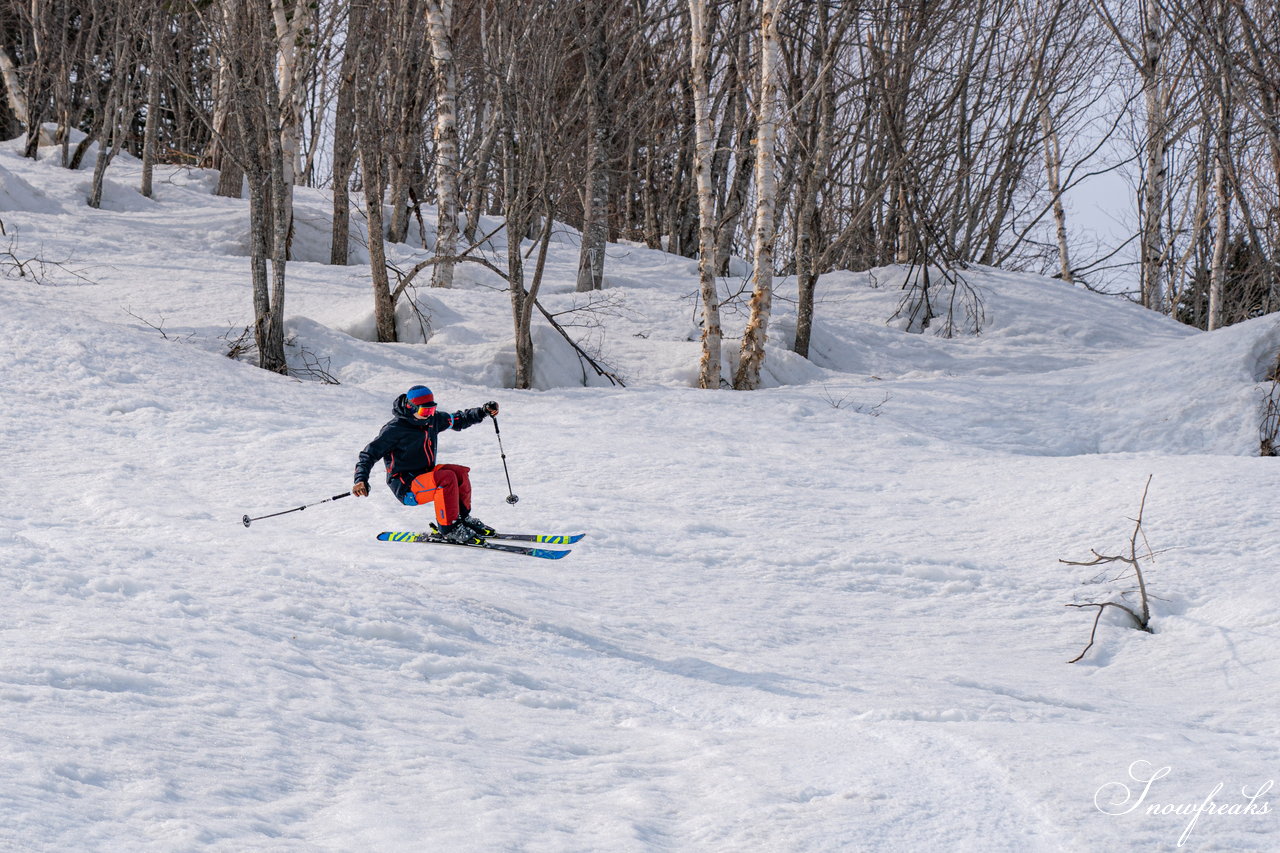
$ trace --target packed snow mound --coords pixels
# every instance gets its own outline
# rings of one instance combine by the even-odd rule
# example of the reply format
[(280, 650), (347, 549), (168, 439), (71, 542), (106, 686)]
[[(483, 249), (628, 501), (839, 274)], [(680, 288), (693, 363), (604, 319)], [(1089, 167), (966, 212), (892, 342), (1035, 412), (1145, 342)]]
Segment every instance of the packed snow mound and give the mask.
[(0, 215), (17, 212), (43, 214), (59, 214), (64, 212), (62, 206), (55, 200), (29, 183), (23, 178), (0, 165)]

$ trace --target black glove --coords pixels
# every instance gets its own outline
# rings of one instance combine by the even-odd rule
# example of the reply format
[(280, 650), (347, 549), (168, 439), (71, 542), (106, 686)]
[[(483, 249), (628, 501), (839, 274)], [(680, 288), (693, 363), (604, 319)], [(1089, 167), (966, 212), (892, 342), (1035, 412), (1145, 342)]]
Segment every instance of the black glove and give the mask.
[(496, 416), (499, 412), (499, 406), (497, 402), (493, 401), (488, 401), (482, 407), (486, 413), (491, 416)]

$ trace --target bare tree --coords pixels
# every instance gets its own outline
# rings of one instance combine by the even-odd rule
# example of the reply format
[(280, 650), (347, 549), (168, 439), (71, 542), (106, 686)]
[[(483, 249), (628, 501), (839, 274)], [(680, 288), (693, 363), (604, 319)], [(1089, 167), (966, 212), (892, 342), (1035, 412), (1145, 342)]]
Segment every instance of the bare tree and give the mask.
[(436, 119), (434, 137), (436, 150), (437, 230), (435, 251), (440, 260), (434, 269), (433, 286), (447, 288), (452, 286), (458, 235), (458, 186), (459, 152), (457, 121), (457, 76), (453, 54), (453, 0), (427, 0), (427, 12), (436, 83)]
[(722, 334), (717, 287), (717, 229), (712, 169), (715, 142), (710, 94), (710, 64), (714, 17), (711, 0), (689, 0), (691, 51), (691, 82), (695, 115), (695, 149), (694, 158), (699, 210), (699, 274), (702, 311), (702, 348), (698, 383), (701, 388), (719, 388), (721, 381), (721, 348)]
[[(366, 210), (367, 232), (374, 311), (376, 340), (380, 342), (396, 342), (398, 338), (395, 316), (395, 303), (389, 283), (385, 245), (384, 197), (389, 181), (388, 153), (384, 134), (388, 126), (383, 98), (395, 72), (389, 59), (392, 53), (375, 38), (361, 38), (359, 67), (364, 70), (360, 75), (356, 98), (358, 147)], [(371, 14), (364, 19), (366, 26), (373, 27), (377, 21), (386, 22), (386, 18)]]
[[(533, 313), (559, 206), (555, 192), (565, 171), (569, 147), (565, 142), (566, 130), (577, 117), (562, 99), (563, 93), (577, 91), (565, 70), (561, 47), (571, 41), (572, 20), (540, 7), (527, 15), (513, 15), (521, 0), (506, 0), (510, 7), (501, 3), (488, 23), (493, 55), (503, 63), (492, 71), (502, 156), (503, 211), (505, 215), (507, 277), (512, 305), (515, 359), (515, 387), (531, 388), (534, 380)], [(526, 288), (524, 238), (536, 239), (537, 260)]]
[(734, 389), (753, 390), (759, 387), (772, 304), (774, 248), (776, 238), (775, 209), (777, 203), (775, 166), (777, 127), (778, 92), (777, 69), (780, 57), (777, 16), (780, 0), (762, 0), (760, 18), (759, 97), (757, 107), (755, 158), (756, 211), (753, 250), (754, 280), (750, 315), (742, 340), (739, 362), (734, 378)]
[(220, 0), (208, 9), (198, 8), (212, 39), (224, 56), (231, 81), (230, 104), (237, 135), (223, 138), (224, 153), (238, 165), (248, 182), (250, 197), (250, 259), (254, 312), (254, 334), (261, 368), (287, 374), (288, 367), (284, 349), (284, 306), (291, 198), (285, 179), (284, 153), (280, 131), (281, 109), (275, 71), (277, 43), (268, 0)]
[(836, 102), (834, 72), (852, 17), (847, 6), (833, 7), (829, 0), (819, 0), (798, 11), (793, 24), (786, 85), (790, 120), (788, 158), (794, 183), (792, 220), (794, 267), (797, 283), (797, 317), (793, 351), (806, 358), (809, 354), (817, 280), (822, 270), (820, 264), (823, 238), (819, 207), (826, 186), (832, 151)]
[(584, 0), (582, 7), (583, 26), (580, 50), (584, 72), (583, 86), (586, 98), (586, 174), (582, 194), (584, 198), (582, 237), (577, 275), (576, 288), (580, 293), (600, 289), (603, 283), (605, 252), (608, 235), (608, 218), (610, 197), (609, 140), (611, 126), (608, 59), (610, 51), (608, 21), (612, 14), (603, 0)]
[(112, 70), (105, 87), (105, 93), (99, 104), (100, 113), (94, 126), (98, 149), (88, 202), (89, 206), (96, 208), (101, 206), (106, 171), (111, 162), (123, 147), (137, 107), (136, 96), (145, 46), (138, 34), (151, 31), (151, 17), (160, 13), (148, 3), (124, 3), (113, 9), (103, 9), (110, 19), (103, 29), (104, 55)]
[(11, 57), (7, 46), (0, 44), (0, 81), (4, 84), (7, 102), (16, 120), (24, 126), (30, 123), (29, 111), (27, 107), (27, 100), (22, 85), (17, 66)]
[[(1099, 621), (1108, 607), (1116, 608), (1130, 616), (1138, 629), (1152, 634), (1150, 624), (1151, 616), (1149, 596), (1141, 561), (1155, 556), (1145, 540), (1145, 533), (1142, 528), (1146, 501), (1151, 481), (1150, 475), (1145, 485), (1134, 527), (1128, 543), (1127, 553), (1116, 555), (1104, 555), (1092, 549), (1093, 559), (1086, 561), (1058, 560), (1063, 564), (1075, 566), (1099, 566), (1121, 563), (1132, 572), (1137, 585), (1138, 599), (1137, 608), (1115, 600), (1070, 604), (1066, 606), (1078, 608), (1096, 608), (1097, 612), (1089, 643), (1080, 654), (1069, 662), (1074, 663), (1082, 659), (1094, 644)], [(1145, 552), (1140, 554), (1139, 543), (1141, 539)]]
[(1144, 113), (1142, 117), (1141, 193), (1139, 198), (1140, 296), (1142, 305), (1158, 311), (1166, 310), (1167, 286), (1165, 268), (1170, 255), (1170, 248), (1163, 224), (1172, 211), (1168, 190), (1168, 156), (1177, 134), (1185, 61), (1175, 50), (1174, 29), (1168, 9), (1158, 0), (1136, 0), (1136, 10), (1129, 4), (1121, 4), (1115, 13), (1104, 0), (1093, 0), (1095, 8), (1140, 78)]
[(350, 195), (350, 182), (356, 159), (357, 79), (362, 52), (368, 1), (354, 0), (347, 8), (346, 24), (337, 84), (333, 138), (332, 181), (332, 218), (330, 248), (330, 264), (344, 266), (348, 263), (349, 253), (351, 204)]

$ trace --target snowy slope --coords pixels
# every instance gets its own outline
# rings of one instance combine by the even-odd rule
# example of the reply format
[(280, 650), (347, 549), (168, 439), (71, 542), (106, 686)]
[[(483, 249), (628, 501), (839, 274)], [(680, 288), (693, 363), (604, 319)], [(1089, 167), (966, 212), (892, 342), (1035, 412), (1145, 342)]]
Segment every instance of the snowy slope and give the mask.
[[(244, 202), (213, 197), (211, 173), (166, 170), (154, 202), (136, 194), (136, 163), (114, 164), (104, 211), (86, 208), (88, 174), (23, 160), (11, 142), (0, 147), (0, 217), (16, 250), (66, 261), (41, 283), (0, 279), (0, 427), (8, 470), (0, 497), (0, 850), (455, 851), (463, 850), (1062, 851), (1280, 849), (1276, 791), (1280, 692), (1275, 460), (1255, 457), (1263, 375), (1280, 342), (1272, 317), (1201, 335), (1134, 307), (1033, 277), (974, 269), (989, 323), (983, 336), (951, 339), (904, 333), (895, 320), (900, 269), (823, 277), (813, 361), (771, 350), (766, 391), (697, 391), (696, 266), (631, 244), (611, 247), (605, 298), (583, 338), (629, 386), (584, 385), (578, 361), (543, 328), (539, 391), (511, 391), (510, 301), (490, 272), (467, 268), (456, 291), (417, 291), (429, 321), (427, 343), (371, 344), (367, 269), (325, 266), (325, 197), (299, 190), (299, 262), (290, 264), (288, 306), (297, 362), (315, 358), (341, 385), (273, 376), (223, 355), (250, 319)], [(373, 540), (380, 529), (421, 529), (427, 521), (384, 491), (245, 526), (238, 521), (347, 490), (356, 454), (387, 418), (392, 397), (421, 380), (451, 409), (497, 398), (516, 503), (509, 505), (497, 443), (487, 424), (443, 437), (443, 458), (472, 466), (478, 516), (501, 528), (590, 534), (560, 563)], [(1104, 599), (1132, 585), (1112, 572), (1060, 564), (1126, 548), (1147, 476), (1153, 477), (1144, 519), (1156, 633), (1140, 634), (1107, 615), (1084, 662), (1066, 665), (1087, 643), (1093, 615), (1064, 605)], [(544, 303), (555, 312), (573, 306), (574, 235), (566, 230), (552, 250)], [(782, 281), (774, 340), (785, 345), (792, 323)], [(1217, 787), (1218, 813), (1192, 813)], [(423, 255), (401, 245), (397, 263)]]

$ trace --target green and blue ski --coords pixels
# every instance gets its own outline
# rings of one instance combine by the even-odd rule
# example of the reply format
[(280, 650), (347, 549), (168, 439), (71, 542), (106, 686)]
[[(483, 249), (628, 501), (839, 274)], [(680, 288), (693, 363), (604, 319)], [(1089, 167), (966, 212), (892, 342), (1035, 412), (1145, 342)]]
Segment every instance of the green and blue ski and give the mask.
[(451, 542), (440, 538), (437, 534), (428, 532), (383, 531), (376, 536), (380, 541), (403, 542), (449, 545), (459, 547), (492, 550), (546, 559), (561, 559), (569, 554), (570, 550), (558, 550), (486, 541), (482, 542), (464, 543)]

